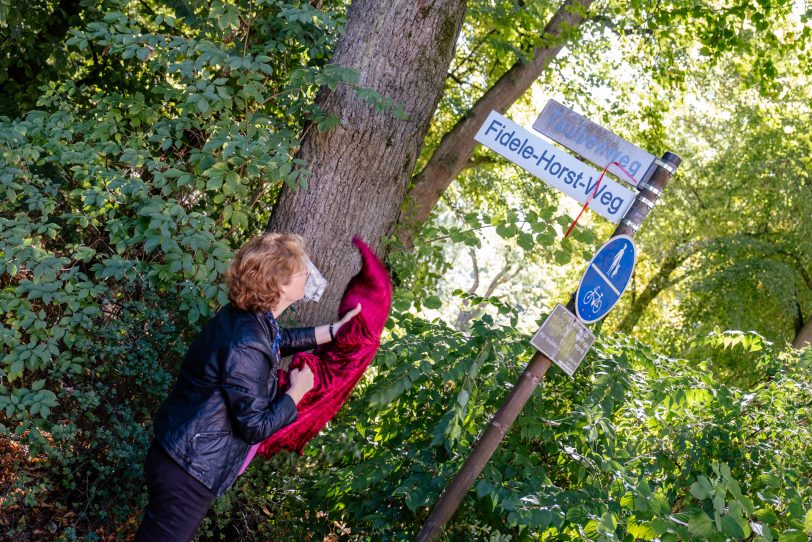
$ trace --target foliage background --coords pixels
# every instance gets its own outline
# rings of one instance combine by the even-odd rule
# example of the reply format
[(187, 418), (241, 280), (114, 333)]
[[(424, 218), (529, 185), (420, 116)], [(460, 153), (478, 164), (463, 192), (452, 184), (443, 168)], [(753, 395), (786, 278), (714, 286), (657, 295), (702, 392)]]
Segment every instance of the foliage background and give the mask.
[[(264, 226), (282, 183), (301, 187), (307, 174), (292, 158), (306, 130), (330, 130), (338, 121), (310, 105), (320, 86), (355, 85), (354, 73), (328, 63), (347, 8), (342, 2), (43, 1), (27, 6), (0, 0), (2, 94), (0, 126), (0, 306), (2, 310), (0, 380), (0, 538), (110, 541), (132, 535), (146, 498), (141, 468), (149, 440), (151, 417), (168, 391), (181, 357), (199, 327), (225, 299), (220, 277), (235, 249)], [(788, 343), (812, 311), (809, 159), (808, 26), (791, 2), (764, 2), (650, 12), (644, 3), (598, 5), (584, 34), (510, 114), (529, 121), (539, 95), (557, 95), (630, 140), (653, 150), (680, 149), (686, 163), (640, 237), (643, 254), (628, 301), (600, 328), (600, 341), (572, 380), (554, 368), (523, 412), (444, 534), (446, 540), (807, 540), (812, 534), (810, 467), (811, 350), (795, 351)], [(531, 354), (526, 336), (573, 287), (584, 262), (610, 228), (588, 218), (572, 240), (559, 241), (572, 210), (542, 183), (482, 151), (447, 192), (410, 251), (396, 246), (389, 259), (397, 284), (394, 309), (380, 353), (346, 407), (301, 457), (285, 455), (257, 463), (209, 512), (200, 540), (411, 540)], [(443, 133), (508, 66), (540, 42), (535, 34), (555, 5), (472, 1), (445, 94), (426, 144), (424, 161)], [(368, 89), (355, 90), (382, 110), (395, 105)], [(671, 36), (657, 33), (650, 22), (685, 26)], [(660, 287), (648, 305), (639, 303), (651, 285)], [(729, 33), (732, 19), (746, 31)], [(644, 74), (630, 81), (627, 69)]]

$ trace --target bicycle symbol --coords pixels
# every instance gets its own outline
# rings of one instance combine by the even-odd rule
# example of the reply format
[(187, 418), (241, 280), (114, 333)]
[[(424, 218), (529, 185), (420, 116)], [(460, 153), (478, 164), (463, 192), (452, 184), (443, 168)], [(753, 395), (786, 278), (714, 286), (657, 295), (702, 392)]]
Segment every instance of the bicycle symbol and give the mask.
[(584, 298), (584, 304), (591, 306), (593, 314), (598, 312), (600, 310), (602, 303), (602, 298), (604, 294), (600, 291), (600, 287), (596, 285), (594, 289), (587, 292)]

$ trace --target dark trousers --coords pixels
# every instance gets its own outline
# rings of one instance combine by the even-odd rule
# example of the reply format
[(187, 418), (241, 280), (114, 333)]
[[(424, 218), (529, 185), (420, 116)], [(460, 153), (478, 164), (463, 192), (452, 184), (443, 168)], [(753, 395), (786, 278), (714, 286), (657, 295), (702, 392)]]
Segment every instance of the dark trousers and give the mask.
[(135, 537), (135, 542), (188, 542), (193, 538), (204, 518), (215, 496), (210, 490), (189, 474), (169, 456), (159, 444), (153, 439), (147, 454), (145, 464), (145, 475), (148, 489), (149, 501), (145, 509), (143, 518)]

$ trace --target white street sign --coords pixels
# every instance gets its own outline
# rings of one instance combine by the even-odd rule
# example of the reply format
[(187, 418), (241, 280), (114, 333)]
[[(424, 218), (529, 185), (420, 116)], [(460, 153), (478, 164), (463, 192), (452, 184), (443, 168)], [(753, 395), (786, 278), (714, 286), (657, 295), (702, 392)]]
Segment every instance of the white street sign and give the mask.
[(581, 203), (585, 203), (590, 194), (596, 191), (588, 207), (612, 222), (619, 223), (636, 196), (632, 191), (606, 176), (595, 191), (601, 173), (571, 155), (496, 112), (492, 111), (476, 135), (476, 140)]
[(636, 186), (655, 159), (654, 156), (554, 100), (550, 99), (533, 125), (534, 129), (571, 150), (602, 169), (612, 162), (616, 162), (632, 175), (633, 180), (622, 174), (616, 167), (608, 169), (622, 180)]

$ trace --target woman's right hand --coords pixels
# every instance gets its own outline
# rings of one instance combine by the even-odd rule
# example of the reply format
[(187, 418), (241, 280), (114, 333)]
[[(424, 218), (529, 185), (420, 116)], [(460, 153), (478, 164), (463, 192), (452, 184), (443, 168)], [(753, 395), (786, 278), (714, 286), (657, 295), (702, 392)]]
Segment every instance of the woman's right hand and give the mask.
[(291, 396), (296, 404), (297, 406), (303, 396), (314, 387), (314, 376), (312, 371), (306, 363), (302, 369), (292, 369), (290, 372), (290, 388), (286, 393)]

